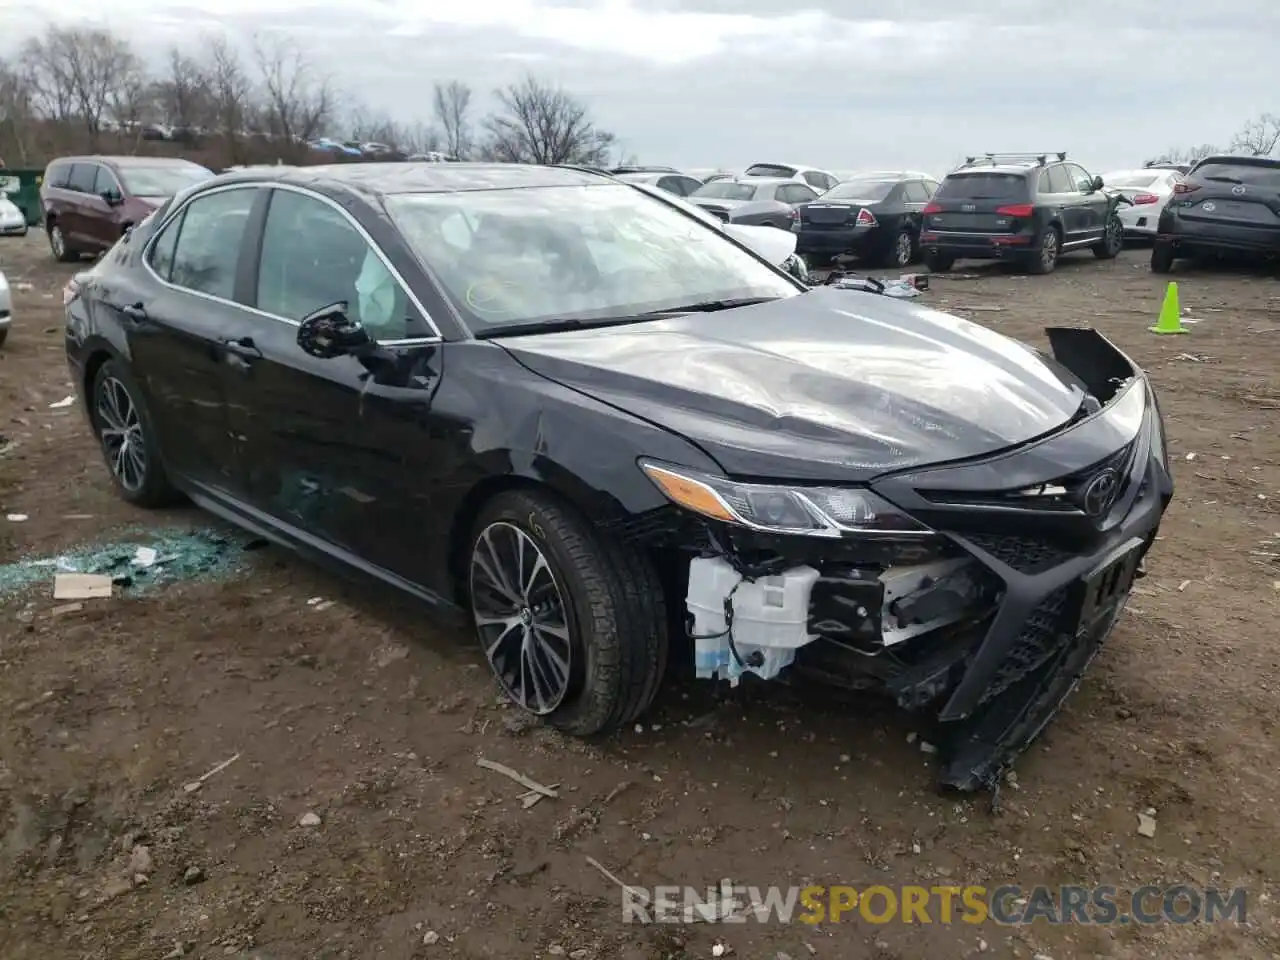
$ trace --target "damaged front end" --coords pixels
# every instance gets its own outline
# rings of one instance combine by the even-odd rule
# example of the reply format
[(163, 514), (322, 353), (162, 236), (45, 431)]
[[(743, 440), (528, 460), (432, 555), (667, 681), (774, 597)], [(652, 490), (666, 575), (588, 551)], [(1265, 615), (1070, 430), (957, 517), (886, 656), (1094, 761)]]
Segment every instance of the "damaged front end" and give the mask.
[(1051, 435), (1000, 454), (880, 475), (857, 489), (739, 481), (697, 473), (676, 465), (642, 461), (642, 469), (673, 503), (674, 513), (632, 519), (630, 537), (681, 548), (689, 559), (686, 601), (696, 676), (738, 682), (745, 673), (772, 680), (785, 670), (852, 689), (889, 693), (903, 709), (932, 709), (940, 723), (944, 785), (965, 791), (992, 786), (1056, 713), (1115, 624), (1172, 494), (1161, 416), (1145, 376), (1118, 350), (1093, 330), (1049, 330), (1054, 362), (1070, 371), (1087, 390), (1076, 418)]

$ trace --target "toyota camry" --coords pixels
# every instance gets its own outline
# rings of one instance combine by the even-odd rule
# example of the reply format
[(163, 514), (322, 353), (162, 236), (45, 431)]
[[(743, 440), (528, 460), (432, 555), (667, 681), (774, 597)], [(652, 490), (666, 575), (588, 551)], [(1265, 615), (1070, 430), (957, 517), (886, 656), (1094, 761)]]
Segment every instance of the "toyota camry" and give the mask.
[(1093, 329), (1049, 329), (1046, 352), (942, 312), (867, 291), (806, 287), (731, 234), (665, 199), (589, 170), (469, 163), (250, 168), (192, 186), (141, 223), (65, 291), (67, 358), (114, 485), (125, 500), (149, 507), (181, 497), (280, 544), (393, 584), (468, 628), (508, 698), (573, 735), (597, 735), (637, 718), (651, 705), (671, 657), (696, 676), (734, 683), (811, 678), (890, 697), (937, 720), (944, 757), (943, 783), (962, 790), (991, 786), (1056, 712), (1115, 625), (1173, 492), (1160, 411), (1144, 371)]

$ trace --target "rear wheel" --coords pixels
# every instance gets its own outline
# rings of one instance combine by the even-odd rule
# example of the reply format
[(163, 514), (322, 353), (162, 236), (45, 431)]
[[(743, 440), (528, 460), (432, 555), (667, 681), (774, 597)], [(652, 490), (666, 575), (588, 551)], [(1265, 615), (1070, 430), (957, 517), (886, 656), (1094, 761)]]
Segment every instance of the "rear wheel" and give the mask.
[(48, 237), (52, 253), (59, 262), (74, 262), (80, 259), (79, 253), (69, 247), (60, 225), (54, 222), (48, 226)]
[(648, 557), (596, 531), (572, 509), (545, 493), (518, 491), (500, 494), (483, 509), (471, 538), (468, 591), (473, 618), (483, 654), (506, 694), (516, 705), (573, 735), (586, 736), (611, 730), (636, 718), (650, 706), (665, 669), (668, 637), (664, 594)]
[(1124, 233), (1123, 225), (1118, 216), (1112, 215), (1108, 220), (1104, 232), (1103, 240), (1091, 247), (1096, 258), (1103, 259), (1114, 259), (1119, 255), (1123, 247)]
[(955, 261), (954, 257), (934, 252), (925, 252), (923, 259), (924, 264), (929, 271), (938, 273), (947, 271), (951, 269)]
[(1150, 261), (1150, 268), (1153, 273), (1166, 274), (1171, 272), (1175, 258), (1175, 252), (1172, 244), (1157, 242), (1153, 246)]
[(909, 265), (915, 256), (915, 247), (913, 239), (909, 230), (902, 230), (897, 235), (889, 248), (884, 255), (883, 262), (886, 267), (905, 267)]
[(90, 418), (104, 457), (118, 491), (127, 502), (146, 507), (158, 507), (173, 503), (178, 497), (165, 472), (160, 453), (157, 433), (140, 391), (132, 377), (119, 361), (109, 360), (98, 369), (90, 389)]
[(1051, 273), (1055, 269), (1060, 253), (1060, 237), (1056, 227), (1050, 226), (1045, 228), (1040, 236), (1035, 251), (1030, 254), (1025, 262), (1027, 271), (1033, 274), (1043, 275)]

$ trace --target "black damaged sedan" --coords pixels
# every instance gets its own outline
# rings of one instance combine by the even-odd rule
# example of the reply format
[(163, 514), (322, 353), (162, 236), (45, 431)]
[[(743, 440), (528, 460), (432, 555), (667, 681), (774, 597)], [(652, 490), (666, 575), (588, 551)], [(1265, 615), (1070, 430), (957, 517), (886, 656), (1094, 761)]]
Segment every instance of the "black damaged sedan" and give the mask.
[(579, 736), (603, 732), (639, 717), (652, 702), (672, 653), (699, 677), (812, 678), (881, 693), (938, 717), (944, 737), (944, 783), (965, 790), (990, 785), (1053, 716), (1115, 624), (1173, 492), (1159, 408), (1144, 372), (1093, 330), (1050, 329), (1051, 356), (947, 314), (869, 292), (808, 288), (678, 205), (585, 170), (507, 165), (371, 165), (244, 170), (192, 187), (138, 226), (65, 292), (67, 358), (116, 487), (127, 501), (150, 507), (184, 496), (236, 524), (300, 551), (376, 577), (471, 625), (500, 685), (518, 705)]

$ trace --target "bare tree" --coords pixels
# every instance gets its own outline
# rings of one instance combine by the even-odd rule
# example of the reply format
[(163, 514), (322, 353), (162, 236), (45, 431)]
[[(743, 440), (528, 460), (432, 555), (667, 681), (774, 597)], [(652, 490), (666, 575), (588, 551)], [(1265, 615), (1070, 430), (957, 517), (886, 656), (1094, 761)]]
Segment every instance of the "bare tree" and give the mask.
[(175, 46), (169, 51), (164, 74), (156, 81), (155, 88), (156, 105), (167, 123), (177, 127), (190, 128), (206, 124), (210, 120), (211, 108), (211, 92), (208, 87), (206, 75), (199, 62)]
[(1265, 113), (1255, 120), (1248, 123), (1233, 139), (1230, 149), (1258, 157), (1267, 157), (1272, 155), (1280, 144), (1280, 115)]
[(545, 84), (529, 74), (522, 81), (494, 92), (501, 109), (486, 119), (485, 126), (489, 134), (487, 152), (498, 161), (544, 164), (569, 163), (595, 165), (605, 162), (616, 142), (613, 134), (597, 129), (588, 117), (585, 105), (563, 89)]
[(203, 44), (208, 51), (202, 66), (205, 86), (211, 101), (211, 124), (224, 138), (231, 164), (242, 164), (246, 159), (243, 144), (243, 137), (249, 114), (253, 108), (252, 84), (239, 57), (223, 35), (213, 35), (206, 38)]
[(72, 79), (67, 65), (53, 48), (49, 37), (32, 37), (22, 44), (19, 61), (19, 72), (23, 82), (30, 90), (35, 108), (44, 117), (62, 122), (73, 119), (75, 98)]
[(157, 112), (154, 90), (140, 64), (136, 64), (120, 76), (110, 89), (108, 109), (111, 119), (117, 124), (121, 135), (131, 135), (135, 153), (142, 136), (143, 125)]
[(423, 153), (440, 152), (444, 150), (445, 142), (441, 133), (436, 127), (421, 121), (411, 124), (406, 131), (406, 140), (403, 146), (408, 153), (412, 154)]
[(409, 134), (385, 112), (372, 110), (363, 105), (358, 105), (350, 111), (350, 115), (343, 127), (354, 141), (380, 143), (398, 149), (408, 146)]
[(0, 59), (0, 156), (9, 151), (16, 155), (19, 166), (26, 166), (31, 148), (30, 139), (35, 112), (31, 91), (19, 65)]
[(1223, 152), (1218, 147), (1212, 144), (1202, 144), (1197, 146), (1182, 148), (1171, 148), (1156, 158), (1152, 158), (1149, 162), (1164, 162), (1193, 164), (1206, 157)]
[(470, 111), (472, 92), (470, 87), (456, 79), (445, 83), (435, 83), (434, 88), (434, 116), (443, 136), (447, 152), (457, 159), (464, 159), (471, 149), (471, 132)]
[(295, 145), (318, 135), (330, 117), (334, 106), (333, 92), (328, 78), (317, 75), (297, 43), (288, 38), (259, 36), (254, 39), (254, 53), (261, 77), (270, 132)]
[(24, 56), (30, 71), (30, 75), (57, 119), (77, 118), (87, 135), (90, 149), (97, 150), (103, 121), (111, 104), (113, 93), (129, 75), (141, 72), (139, 59), (126, 42), (105, 30), (93, 28), (70, 28), (50, 27), (42, 38), (32, 38), (24, 47)]

